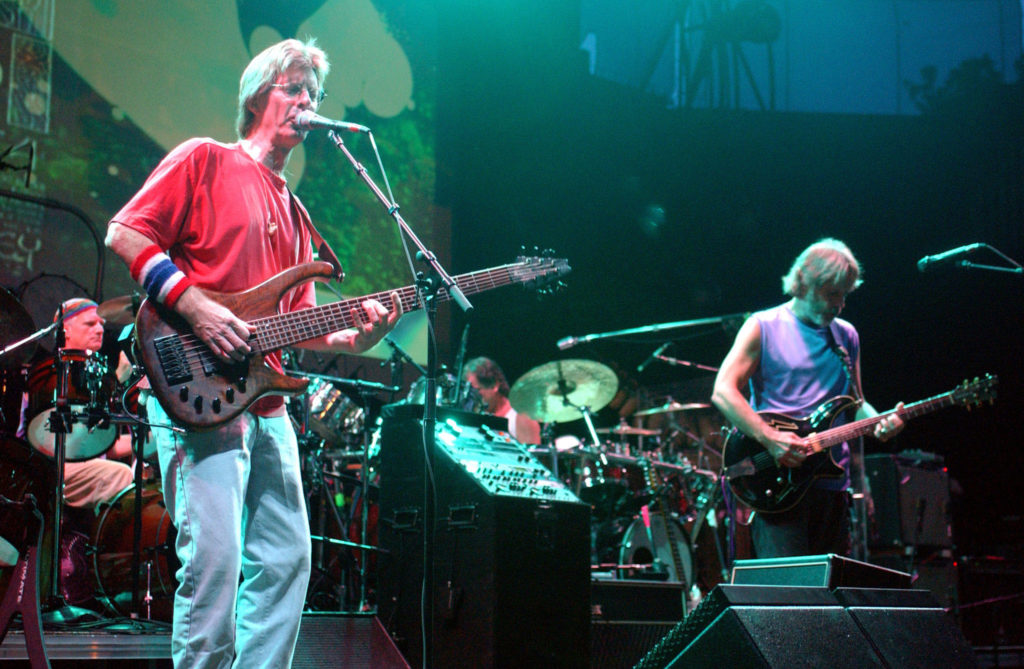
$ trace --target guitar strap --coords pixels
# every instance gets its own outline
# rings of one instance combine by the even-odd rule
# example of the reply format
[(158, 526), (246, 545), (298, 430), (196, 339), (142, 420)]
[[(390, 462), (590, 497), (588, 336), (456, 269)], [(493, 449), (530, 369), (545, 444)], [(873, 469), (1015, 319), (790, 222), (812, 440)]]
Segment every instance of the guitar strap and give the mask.
[(828, 344), (834, 353), (841, 359), (856, 400), (860, 403), (864, 403), (864, 398), (858, 383), (851, 357), (848, 351), (837, 340), (833, 331), (835, 324), (833, 320), (825, 331)]
[(319, 259), (329, 263), (334, 268), (336, 281), (342, 282), (346, 274), (336, 255), (312, 223), (311, 218), (289, 189), (288, 192), (293, 208), (300, 210), (299, 218), (304, 221), (310, 233), (313, 244), (317, 251)]

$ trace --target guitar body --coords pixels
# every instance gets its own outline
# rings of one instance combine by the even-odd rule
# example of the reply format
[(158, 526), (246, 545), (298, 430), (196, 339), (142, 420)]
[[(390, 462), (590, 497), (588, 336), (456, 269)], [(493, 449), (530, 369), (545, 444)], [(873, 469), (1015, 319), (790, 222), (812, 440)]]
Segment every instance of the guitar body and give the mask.
[[(176, 422), (197, 430), (212, 429), (238, 416), (260, 397), (270, 394), (292, 395), (303, 393), (309, 380), (293, 378), (279, 373), (265, 365), (265, 353), (255, 353), (243, 362), (228, 363), (215, 358), (208, 351), (201, 363), (187, 364), (183, 358), (198, 354), (196, 347), (205, 348), (191, 332), (189, 324), (175, 312), (147, 299), (142, 304), (136, 319), (136, 344), (139, 356), (155, 395), (168, 415)], [(254, 288), (236, 293), (204, 292), (247, 322), (277, 314), (282, 296), (290, 289), (311, 279), (329, 279), (333, 270), (328, 263), (314, 262), (289, 268)]]
[[(745, 435), (737, 429), (733, 429), (728, 436), (723, 450), (723, 471), (735, 496), (755, 510), (764, 513), (775, 513), (785, 511), (796, 505), (818, 478), (840, 478), (845, 471), (834, 461), (828, 448), (808, 456), (800, 467), (792, 468), (779, 466), (769, 452), (757, 441)], [(759, 412), (759, 416), (775, 429), (795, 433), (804, 438), (829, 427), (839, 415), (857, 404), (852, 397), (841, 396), (832, 399), (821, 405), (809, 418), (799, 419), (772, 412)]]

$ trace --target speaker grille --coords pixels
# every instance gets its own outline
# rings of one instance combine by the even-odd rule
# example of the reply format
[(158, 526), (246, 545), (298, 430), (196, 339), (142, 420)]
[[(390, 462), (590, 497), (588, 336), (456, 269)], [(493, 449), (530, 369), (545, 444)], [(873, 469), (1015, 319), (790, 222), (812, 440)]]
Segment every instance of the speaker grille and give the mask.
[(365, 616), (354, 616), (337, 613), (308, 613), (303, 615), (298, 641), (292, 667), (296, 669), (408, 669), (408, 665), (376, 618)]

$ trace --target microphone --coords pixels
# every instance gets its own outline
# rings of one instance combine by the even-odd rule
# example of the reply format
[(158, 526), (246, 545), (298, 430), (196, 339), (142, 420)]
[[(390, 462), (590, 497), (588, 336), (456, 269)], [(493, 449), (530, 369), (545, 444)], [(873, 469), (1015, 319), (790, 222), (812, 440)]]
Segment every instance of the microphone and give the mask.
[(559, 350), (566, 350), (578, 344), (580, 340), (576, 337), (571, 336), (558, 340), (557, 345)]
[(920, 272), (925, 272), (933, 265), (939, 265), (951, 260), (959, 256), (966, 255), (986, 246), (984, 243), (975, 243), (955, 248), (938, 254), (923, 257), (917, 262), (917, 267)]
[(660, 346), (637, 367), (637, 372), (640, 373), (652, 362), (656, 359), (673, 343), (672, 342), (666, 342)]
[(370, 129), (363, 125), (347, 122), (334, 120), (323, 117), (311, 111), (303, 110), (297, 114), (293, 124), (298, 129), (306, 131), (316, 129), (339, 130), (354, 132), (370, 133)]

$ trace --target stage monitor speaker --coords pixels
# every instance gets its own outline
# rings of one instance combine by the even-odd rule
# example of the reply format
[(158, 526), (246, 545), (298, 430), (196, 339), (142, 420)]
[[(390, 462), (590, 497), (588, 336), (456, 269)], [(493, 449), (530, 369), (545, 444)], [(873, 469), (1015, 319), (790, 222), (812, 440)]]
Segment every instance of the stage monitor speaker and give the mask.
[[(439, 412), (433, 479), (436, 492), (433, 553), (433, 666), (473, 668), (546, 666), (585, 669), (590, 665), (590, 508), (579, 500), (522, 446), (507, 436), (505, 420), (448, 410)], [(386, 551), (379, 564), (378, 608), (382, 620), (412, 665), (422, 664), (421, 592), (423, 580), (424, 473), (422, 407), (415, 405), (384, 406), (381, 442), (380, 544)]]
[[(884, 589), (836, 589), (778, 586), (721, 585), (707, 595), (698, 607), (638, 663), (637, 669), (752, 667), (788, 668), (795, 666), (821, 666), (857, 669), (864, 667), (976, 667), (970, 648), (938, 607), (929, 593), (923, 591)], [(911, 643), (904, 631), (885, 628), (904, 625), (917, 636)]]
[(839, 587), (886, 588), (906, 589), (912, 587), (910, 574), (832, 554), (823, 554), (796, 557), (737, 560), (733, 567), (731, 583), (750, 585), (779, 585), (824, 587), (832, 589)]
[(409, 665), (376, 617), (339, 613), (303, 613), (292, 669), (409, 669)]
[(951, 668), (974, 667), (978, 665), (974, 652), (951, 616), (940, 607), (931, 593), (924, 590), (896, 590), (841, 588), (835, 591), (836, 597), (860, 628), (886, 666), (895, 667), (946, 667)]
[(941, 461), (931, 454), (920, 454), (917, 458), (887, 454), (873, 454), (865, 457), (865, 471), (869, 480), (874, 509), (874, 521), (869, 539), (869, 546), (874, 549), (890, 549), (908, 546), (952, 547), (952, 540), (949, 513), (950, 496), (948, 474)]
[(856, 625), (826, 588), (737, 585), (719, 585), (713, 589), (687, 617), (648, 653), (638, 665), (637, 669), (662, 669), (670, 667), (721, 669), (725, 667), (790, 667), (801, 664), (805, 666), (865, 667), (876, 666), (874, 655), (864, 644)]

